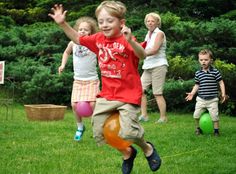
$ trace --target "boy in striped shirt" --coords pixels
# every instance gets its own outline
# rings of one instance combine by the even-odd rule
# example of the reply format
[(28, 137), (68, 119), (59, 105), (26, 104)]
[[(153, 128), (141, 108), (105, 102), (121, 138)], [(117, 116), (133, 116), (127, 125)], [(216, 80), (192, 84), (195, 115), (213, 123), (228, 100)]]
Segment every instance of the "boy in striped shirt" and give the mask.
[(223, 82), (222, 77), (220, 73), (216, 68), (212, 67), (213, 57), (213, 55), (211, 51), (207, 49), (204, 49), (199, 52), (198, 56), (198, 60), (201, 66), (201, 69), (196, 72), (195, 75), (195, 84), (191, 92), (187, 94), (186, 101), (190, 101), (197, 92), (198, 94), (196, 100), (195, 110), (193, 116), (195, 120), (196, 130), (195, 132), (197, 136), (198, 135), (202, 134), (202, 131), (199, 126), (199, 121), (201, 114), (207, 110), (208, 110), (212, 120), (214, 124), (214, 134), (215, 136), (219, 136), (219, 125), (218, 104), (219, 99), (218, 96), (218, 85), (220, 86), (221, 98), (221, 103), (225, 102), (226, 98), (224, 80)]

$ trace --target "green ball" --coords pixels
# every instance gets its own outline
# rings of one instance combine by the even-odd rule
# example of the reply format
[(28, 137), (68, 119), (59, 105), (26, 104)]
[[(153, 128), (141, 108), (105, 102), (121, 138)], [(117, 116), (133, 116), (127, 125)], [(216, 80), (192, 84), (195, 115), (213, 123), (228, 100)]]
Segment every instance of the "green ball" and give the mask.
[(209, 113), (203, 113), (200, 118), (200, 120), (199, 124), (201, 129), (203, 133), (204, 134), (208, 134), (213, 132), (213, 123), (211, 119), (211, 117)]

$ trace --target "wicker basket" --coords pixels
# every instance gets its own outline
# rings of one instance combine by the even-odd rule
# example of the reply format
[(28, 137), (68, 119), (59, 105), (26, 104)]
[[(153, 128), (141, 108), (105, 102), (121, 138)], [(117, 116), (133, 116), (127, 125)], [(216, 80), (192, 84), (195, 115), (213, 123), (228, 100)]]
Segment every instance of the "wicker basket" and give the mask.
[(50, 104), (37, 104), (33, 105), (24, 105), (27, 117), (30, 120), (44, 120), (48, 121), (53, 120), (59, 120), (64, 119), (65, 109), (66, 111), (67, 106), (56, 105)]

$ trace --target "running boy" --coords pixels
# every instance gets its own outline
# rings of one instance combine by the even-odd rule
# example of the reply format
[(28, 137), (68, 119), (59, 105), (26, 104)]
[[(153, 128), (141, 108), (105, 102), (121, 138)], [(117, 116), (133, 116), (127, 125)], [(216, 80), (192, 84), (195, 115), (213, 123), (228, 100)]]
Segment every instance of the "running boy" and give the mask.
[[(62, 5), (56, 5), (52, 8), (53, 14), (49, 14), (54, 20), (64, 31), (67, 36), (76, 43), (86, 46), (92, 51), (96, 53), (98, 57), (98, 61), (101, 72), (102, 88), (100, 93), (98, 94), (92, 120), (93, 131), (94, 137), (98, 145), (106, 143), (102, 132), (104, 123), (111, 113), (118, 110), (120, 115), (120, 128), (119, 136), (126, 140), (132, 141), (142, 149), (152, 171), (158, 170), (161, 164), (161, 160), (153, 144), (149, 143), (144, 140), (144, 131), (138, 120), (138, 115), (140, 108), (142, 92), (142, 88), (138, 69), (139, 59), (146, 57), (145, 52), (141, 45), (134, 40), (131, 34), (131, 30), (125, 26), (125, 18), (126, 8), (124, 4), (118, 1), (103, 1), (97, 8), (95, 13), (97, 18), (99, 28), (101, 32), (99, 32), (93, 35), (80, 37), (76, 31), (71, 28), (65, 20), (66, 11), (64, 11)], [(127, 174), (131, 173), (133, 167), (133, 163), (137, 153), (137, 150), (132, 146), (130, 146), (125, 149), (119, 151), (123, 154), (122, 174)]]
[[(76, 112), (76, 106), (77, 102), (82, 101), (88, 101), (92, 108), (95, 106), (96, 96), (99, 91), (99, 82), (97, 70), (97, 59), (96, 54), (91, 51), (86, 47), (81, 45), (76, 44), (72, 41), (70, 41), (62, 56), (62, 61), (60, 67), (57, 69), (60, 75), (64, 69), (68, 59), (71, 53), (73, 52), (73, 59), (74, 79), (71, 97), (71, 102), (73, 113), (74, 113), (77, 125), (77, 129), (74, 138), (75, 141), (80, 141), (82, 137), (85, 130), (85, 127), (82, 121), (82, 117)], [(74, 28), (80, 36), (84, 36), (94, 34), (97, 30), (97, 25), (96, 20), (90, 17), (80, 17), (76, 22)]]
[(198, 93), (198, 95), (196, 99), (196, 103), (195, 110), (193, 116), (195, 120), (196, 130), (195, 132), (197, 136), (198, 135), (202, 134), (202, 131), (199, 126), (199, 121), (201, 114), (207, 110), (208, 110), (214, 124), (214, 134), (215, 136), (219, 136), (219, 126), (218, 105), (218, 100), (219, 102), (218, 93), (218, 84), (219, 84), (221, 92), (221, 100), (222, 104), (226, 99), (225, 88), (224, 82), (220, 73), (217, 69), (213, 68), (211, 64), (212, 64), (213, 60), (213, 55), (211, 51), (207, 49), (206, 49), (199, 51), (198, 58), (199, 62), (201, 66), (201, 70), (198, 70), (195, 74), (195, 84), (191, 92), (187, 93), (187, 97), (185, 99), (188, 101), (192, 100), (193, 96), (197, 93)]

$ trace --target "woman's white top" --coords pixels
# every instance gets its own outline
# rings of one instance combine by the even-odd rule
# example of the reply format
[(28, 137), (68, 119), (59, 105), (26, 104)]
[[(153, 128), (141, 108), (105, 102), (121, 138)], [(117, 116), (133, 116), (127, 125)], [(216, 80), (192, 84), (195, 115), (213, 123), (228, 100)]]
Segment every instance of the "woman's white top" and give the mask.
[(157, 54), (149, 56), (148, 56), (144, 59), (144, 63), (143, 64), (142, 69), (149, 69), (164, 65), (170, 66), (168, 64), (168, 62), (166, 56), (166, 37), (164, 32), (162, 31), (157, 27), (150, 36), (150, 31), (148, 31), (147, 36), (146, 34), (145, 40), (147, 43), (145, 50), (147, 50), (153, 47), (155, 43), (155, 39), (158, 33), (162, 32), (164, 35), (163, 42), (160, 48), (157, 53)]
[(73, 44), (73, 60), (74, 78), (76, 80), (94, 80), (98, 79), (97, 66), (97, 61), (96, 54), (89, 50), (87, 47), (75, 44)]

